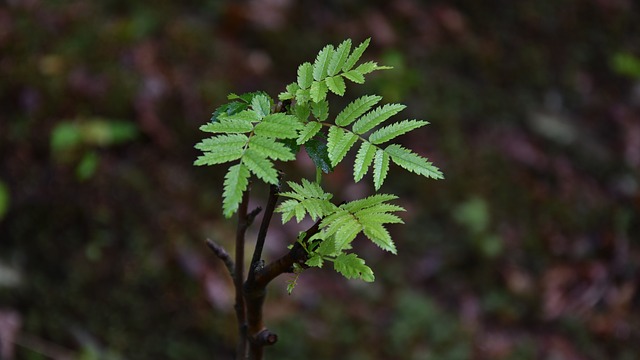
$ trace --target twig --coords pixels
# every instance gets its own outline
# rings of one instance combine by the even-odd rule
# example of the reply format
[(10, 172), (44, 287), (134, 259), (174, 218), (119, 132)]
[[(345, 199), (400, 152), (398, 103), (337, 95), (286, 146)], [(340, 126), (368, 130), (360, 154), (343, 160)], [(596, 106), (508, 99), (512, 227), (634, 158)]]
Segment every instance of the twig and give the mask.
[(262, 254), (265, 241), (270, 222), (278, 199), (279, 186), (275, 185), (271, 185), (267, 203), (257, 238), (256, 243), (251, 262), (248, 278), (248, 282), (253, 282), (255, 276), (256, 268), (261, 259)]
[(223, 261), (231, 277), (234, 278), (234, 273), (235, 265), (231, 257), (225, 249), (220, 245), (216, 243), (210, 239), (206, 239), (206, 243), (209, 248), (217, 257)]

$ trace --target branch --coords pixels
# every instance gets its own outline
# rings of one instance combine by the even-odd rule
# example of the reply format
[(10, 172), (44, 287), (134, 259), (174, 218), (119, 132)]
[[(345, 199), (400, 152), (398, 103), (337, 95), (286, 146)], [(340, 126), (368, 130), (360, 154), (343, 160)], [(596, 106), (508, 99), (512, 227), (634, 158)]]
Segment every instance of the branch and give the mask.
[(253, 282), (255, 274), (254, 270), (258, 265), (261, 259), (263, 249), (269, 225), (277, 203), (279, 190), (279, 186), (275, 185), (271, 185), (268, 199), (265, 211), (258, 234), (256, 244), (253, 255), (248, 276), (248, 281)]
[(231, 257), (225, 249), (220, 245), (216, 243), (210, 239), (206, 239), (206, 244), (212, 251), (217, 257), (223, 261), (228, 271), (232, 278), (234, 278), (235, 265)]
[[(301, 266), (306, 267), (305, 263), (308, 258), (308, 254), (300, 243), (296, 242), (292, 247), (289, 252), (284, 255), (280, 258), (267, 265), (261, 269), (256, 269), (255, 279), (253, 286), (257, 288), (264, 287), (272, 280), (283, 273), (289, 273), (293, 271), (292, 268), (294, 263), (300, 264)], [(306, 231), (306, 237), (300, 241), (306, 241), (314, 235), (319, 232), (319, 227), (321, 220), (318, 220), (313, 226)]]

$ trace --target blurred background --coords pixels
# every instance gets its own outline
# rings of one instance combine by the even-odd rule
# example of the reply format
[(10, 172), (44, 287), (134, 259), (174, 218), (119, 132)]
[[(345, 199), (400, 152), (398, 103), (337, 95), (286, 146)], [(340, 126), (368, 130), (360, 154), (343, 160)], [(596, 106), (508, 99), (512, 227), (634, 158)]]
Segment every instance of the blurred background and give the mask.
[[(634, 0), (444, 1), (301, 1), (105, 0), (97, 1), (3, 0), (0, 9), (0, 359), (231, 359), (236, 329), (232, 285), (223, 265), (205, 248), (204, 239), (211, 238), (231, 249), (236, 224), (221, 217), (221, 186), (226, 166), (194, 168), (195, 145), (204, 135), (198, 129), (231, 92), (266, 90), (274, 97), (295, 79), (297, 65), (312, 59), (325, 44), (372, 39), (366, 58), (396, 69), (372, 74), (365, 85), (351, 84), (344, 99), (331, 97), (333, 116), (345, 104), (363, 94), (382, 94), (386, 102), (404, 102), (408, 107), (400, 116), (428, 120), (431, 125), (400, 141), (435, 162), (445, 173), (446, 180), (432, 181), (394, 169), (381, 191), (399, 194), (406, 225), (391, 227), (400, 254), (389, 255), (360, 239), (355, 245), (377, 276), (374, 284), (346, 280), (329, 269), (305, 271), (291, 297), (286, 292), (287, 275), (272, 283), (265, 308), (267, 325), (279, 335), (279, 342), (266, 351), (270, 359), (640, 359), (640, 219), (640, 7)], [(325, 185), (339, 200), (372, 193), (371, 179), (349, 187), (349, 167), (328, 176)], [(266, 249), (268, 260), (280, 256), (295, 238), (297, 228), (282, 228), (274, 218)], [(310, 175), (309, 161), (301, 158), (289, 176)], [(255, 185), (253, 207), (261, 204), (267, 189)]]

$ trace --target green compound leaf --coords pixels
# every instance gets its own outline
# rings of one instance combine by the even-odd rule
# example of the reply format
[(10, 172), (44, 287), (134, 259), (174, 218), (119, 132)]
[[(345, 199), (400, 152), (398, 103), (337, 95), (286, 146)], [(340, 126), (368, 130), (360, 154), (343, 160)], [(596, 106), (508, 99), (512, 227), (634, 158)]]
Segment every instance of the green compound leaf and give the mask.
[(229, 218), (236, 212), (241, 201), (243, 192), (246, 191), (248, 184), (248, 180), (250, 173), (247, 167), (241, 163), (230, 167), (225, 175), (223, 197), (223, 213), (225, 217)]
[(312, 101), (317, 103), (322, 101), (326, 99), (326, 97), (328, 89), (327, 84), (323, 81), (316, 81), (312, 83), (309, 93)]
[(260, 94), (253, 97), (251, 101), (251, 106), (254, 111), (259, 117), (261, 119), (270, 114), (271, 106), (271, 100), (266, 94)]
[(370, 135), (369, 140), (372, 144), (380, 144), (391, 140), (399, 136), (416, 129), (429, 124), (427, 121), (415, 120), (405, 120), (400, 122), (392, 124), (377, 130)]
[(279, 193), (280, 197), (287, 197), (291, 199), (282, 203), (276, 210), (276, 212), (282, 213), (282, 219), (283, 223), (287, 223), (295, 214), (298, 223), (308, 214), (314, 220), (321, 218), (329, 214), (334, 212), (337, 208), (334, 204), (330, 202), (332, 195), (325, 192), (317, 183), (313, 183), (303, 178), (300, 184), (293, 182), (287, 182), (293, 191)]
[(352, 102), (339, 113), (335, 120), (336, 125), (343, 126), (347, 126), (364, 114), (368, 111), (379, 102), (383, 98), (380, 96), (367, 95), (369, 96), (364, 96), (357, 99)]
[(313, 67), (310, 62), (305, 62), (298, 67), (297, 76), (297, 83), (301, 89), (305, 89), (309, 88), (313, 81)]
[(373, 282), (375, 279), (373, 272), (365, 263), (363, 259), (359, 258), (353, 253), (345, 254), (347, 253), (339, 254), (334, 261), (334, 269), (348, 279), (358, 278), (368, 282)]
[(329, 158), (331, 162), (331, 166), (334, 167), (341, 162), (347, 153), (358, 139), (358, 136), (350, 132), (347, 132), (336, 126), (330, 126), (327, 145)]
[(301, 124), (295, 116), (282, 113), (276, 113), (264, 117), (262, 121), (256, 125), (254, 130), (255, 134), (268, 137), (281, 139), (292, 138), (298, 138), (298, 130), (302, 128)]
[(329, 90), (330, 90), (334, 93), (340, 96), (343, 96), (346, 90), (346, 86), (343, 77), (339, 76), (332, 76), (334, 77), (329, 77), (325, 79), (325, 82)]
[(249, 141), (249, 149), (255, 150), (257, 152), (264, 155), (269, 158), (275, 160), (290, 161), (295, 159), (295, 154), (287, 147), (281, 143), (274, 141), (274, 139), (260, 136), (253, 136)]
[(329, 64), (334, 52), (334, 48), (333, 45), (326, 45), (318, 54), (313, 65), (313, 78), (317, 81), (321, 81), (327, 76)]
[(389, 156), (386, 152), (379, 148), (376, 152), (374, 159), (374, 168), (373, 173), (374, 183), (374, 187), (377, 192), (382, 185), (387, 175), (389, 168)]
[(363, 116), (359, 119), (353, 125), (353, 131), (357, 134), (363, 134), (377, 126), (392, 116), (396, 114), (406, 108), (406, 106), (401, 104), (388, 104), (377, 108)]
[(365, 83), (365, 79), (363, 74), (355, 70), (350, 70), (350, 71), (343, 73), (342, 76), (350, 80), (355, 83), (361, 84)]
[(296, 141), (297, 144), (300, 145), (304, 144), (312, 138), (320, 131), (322, 127), (321, 123), (315, 121), (311, 121), (305, 125)]
[(243, 155), (244, 147), (248, 141), (248, 137), (242, 134), (235, 134), (231, 135), (222, 135), (206, 139), (195, 145), (195, 148), (204, 151), (203, 155), (199, 156), (194, 165), (198, 166), (219, 164), (239, 159)]
[(242, 158), (242, 163), (255, 175), (259, 178), (267, 183), (275, 185), (279, 184), (278, 183), (278, 174), (271, 161), (269, 160), (263, 155), (252, 149), (247, 149), (244, 154)]
[(305, 150), (314, 163), (317, 168), (321, 169), (325, 173), (330, 173), (333, 169), (328, 154), (328, 148), (326, 143), (316, 138), (313, 138), (305, 142)]
[(347, 39), (340, 44), (333, 54), (329, 63), (327, 72), (329, 76), (333, 76), (337, 74), (342, 68), (346, 61), (349, 56), (349, 54), (351, 47), (351, 40)]
[(394, 163), (407, 170), (426, 177), (436, 179), (443, 179), (443, 175), (441, 171), (425, 158), (420, 156), (405, 148), (397, 144), (392, 144), (385, 148), (384, 152), (389, 155)]
[(368, 46), (370, 42), (370, 38), (368, 38), (357, 47), (354, 50), (347, 60), (345, 62), (342, 69), (345, 72), (347, 72), (352, 69), (352, 68), (358, 61)]
[(356, 156), (353, 173), (354, 179), (355, 182), (359, 182), (367, 172), (373, 160), (377, 147), (373, 146), (368, 142), (364, 141), (360, 147)]

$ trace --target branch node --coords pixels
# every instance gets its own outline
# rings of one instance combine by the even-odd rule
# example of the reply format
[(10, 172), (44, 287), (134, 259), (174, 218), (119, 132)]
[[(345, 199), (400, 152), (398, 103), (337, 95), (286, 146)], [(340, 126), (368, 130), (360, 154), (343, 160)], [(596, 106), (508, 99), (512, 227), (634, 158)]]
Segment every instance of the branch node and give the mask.
[(255, 335), (250, 337), (251, 341), (254, 345), (263, 346), (268, 346), (273, 345), (277, 342), (278, 338), (278, 334), (271, 332), (269, 329), (265, 328), (259, 332)]

